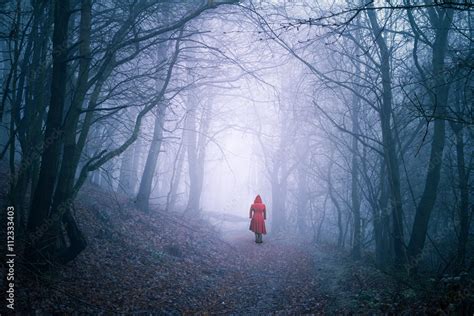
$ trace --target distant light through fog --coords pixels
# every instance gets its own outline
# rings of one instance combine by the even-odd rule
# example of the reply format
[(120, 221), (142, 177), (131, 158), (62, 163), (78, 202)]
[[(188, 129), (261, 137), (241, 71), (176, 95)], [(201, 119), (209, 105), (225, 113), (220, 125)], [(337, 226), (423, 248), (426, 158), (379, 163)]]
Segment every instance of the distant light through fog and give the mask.
[[(268, 185), (262, 160), (262, 152), (255, 133), (258, 124), (262, 124), (262, 128), (267, 127), (266, 135), (274, 135), (272, 130), (277, 124), (273, 123), (271, 113), (263, 113), (269, 111), (262, 104), (268, 105), (273, 97), (269, 95), (271, 93), (261, 88), (249, 90), (244, 87), (236, 91), (243, 97), (233, 97), (227, 96), (217, 97), (214, 101), (214, 108), (216, 112), (223, 112), (213, 124), (212, 128), (215, 132), (227, 125), (231, 126), (216, 136), (215, 142), (211, 141), (206, 153), (206, 165), (201, 203), (203, 211), (215, 212), (247, 218), (250, 205), (257, 194), (261, 194), (266, 204), (271, 205)], [(255, 116), (258, 111), (258, 116), (264, 118), (263, 123)], [(253, 103), (249, 98), (258, 101)], [(270, 73), (270, 77), (264, 79), (273, 79)]]

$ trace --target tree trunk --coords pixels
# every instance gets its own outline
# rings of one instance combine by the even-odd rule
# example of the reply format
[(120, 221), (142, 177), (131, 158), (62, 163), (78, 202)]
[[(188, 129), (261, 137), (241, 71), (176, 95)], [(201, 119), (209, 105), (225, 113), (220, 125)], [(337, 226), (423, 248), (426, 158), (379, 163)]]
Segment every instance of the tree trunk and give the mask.
[(457, 172), (458, 170), (460, 196), (459, 217), (460, 228), (457, 255), (457, 267), (460, 271), (464, 266), (469, 233), (469, 185), (468, 180), (469, 176), (466, 172), (464, 153), (464, 139), (462, 126), (458, 126), (461, 128), (456, 128), (455, 132), (456, 140)]
[(203, 111), (200, 123), (199, 134), (196, 130), (196, 109), (195, 107), (188, 112), (188, 116), (186, 119), (187, 151), (189, 168), (190, 188), (188, 203), (186, 209), (193, 212), (199, 212), (200, 208), (200, 201), (204, 177), (204, 163), (207, 141), (207, 133), (209, 129), (210, 121), (210, 114), (211, 108), (203, 109)]
[[(188, 169), (190, 185), (189, 190), (189, 194), (188, 201), (186, 209), (187, 211), (198, 212), (199, 210), (200, 191), (198, 187), (199, 179), (198, 169), (197, 164), (197, 148), (196, 105), (190, 107), (191, 107), (188, 111), (185, 123), (185, 127), (187, 131), (186, 136), (186, 146), (188, 162)], [(188, 100), (189, 103), (189, 97)]]
[(308, 152), (307, 148), (309, 147), (308, 139), (305, 137), (297, 141), (297, 152), (299, 157), (301, 157), (301, 161), (298, 163), (297, 170), (297, 185), (298, 189), (297, 200), (297, 227), (300, 234), (305, 235), (309, 232), (308, 219), (308, 204), (309, 200), (308, 187), (308, 179), (306, 167), (306, 164)]
[[(390, 123), (392, 108), (392, 89), (391, 84), (390, 53), (382, 33), (382, 29), (378, 23), (375, 10), (368, 10), (367, 12), (372, 28), (373, 35), (376, 41), (380, 54), (380, 70), (382, 78), (382, 105), (379, 112), (381, 124), (384, 159), (387, 166), (388, 176), (390, 188), (390, 204), (392, 209), (393, 223), (393, 246), (395, 254), (395, 265), (400, 266), (406, 261), (406, 257), (404, 241), (403, 218), (403, 211), (401, 194), (400, 189), (400, 180), (399, 167), (396, 154), (394, 139)], [(373, 3), (369, 3), (368, 7), (373, 8)]]
[[(186, 151), (183, 147), (183, 139), (177, 153), (178, 156), (173, 167), (173, 173), (170, 182), (170, 189), (167, 197), (167, 201), (166, 210), (174, 210), (177, 197), (177, 191), (180, 183), (182, 170), (183, 169), (184, 159)], [(185, 137), (185, 131), (183, 131), (182, 139), (186, 138)]]
[[(59, 175), (58, 184), (55, 192), (52, 210), (52, 214), (56, 214), (59, 210), (61, 205), (69, 205), (73, 202), (68, 200), (72, 199), (75, 176), (77, 167), (74, 163), (74, 158), (76, 154), (76, 133), (83, 102), (86, 94), (89, 74), (90, 56), (90, 45), (91, 15), (92, 5), (91, 0), (83, 0), (81, 7), (80, 36), (80, 41), (79, 52), (81, 56), (78, 79), (73, 99), (71, 101), (71, 105), (66, 117), (65, 122), (63, 155)], [(63, 262), (65, 258), (75, 258), (86, 246), (85, 238), (74, 221), (74, 219), (70, 213), (69, 207), (65, 207), (66, 214), (60, 214), (65, 224), (70, 243), (69, 247), (63, 254)]]
[(436, 32), (433, 48), (432, 64), (434, 81), (435, 85), (433, 89), (433, 101), (434, 131), (430, 156), (423, 194), (418, 205), (412, 229), (412, 233), (408, 247), (408, 253), (412, 268), (415, 270), (420, 255), (424, 247), (430, 217), (436, 198), (439, 181), (445, 141), (445, 121), (443, 117), (446, 110), (449, 87), (449, 83), (446, 83), (444, 69), (445, 59), (448, 43), (448, 36), (453, 14), (452, 9), (439, 9), (443, 14), (438, 15), (438, 21), (433, 26)]
[(140, 184), (139, 189), (136, 200), (137, 202), (137, 207), (141, 210), (145, 212), (149, 212), (149, 201), (153, 180), (155, 173), (159, 154), (161, 149), (163, 134), (163, 127), (166, 107), (162, 104), (160, 104), (155, 117), (153, 138), (152, 139), (147, 157), (143, 174)]
[(308, 191), (307, 184), (307, 177), (303, 162), (298, 167), (297, 171), (298, 177), (298, 186), (297, 209), (297, 225), (299, 233), (303, 235), (307, 234), (308, 230), (307, 219), (308, 196), (307, 189)]
[[(376, 261), (379, 266), (383, 267), (392, 260), (391, 256), (390, 229), (390, 217), (387, 211), (389, 204), (389, 194), (387, 186), (387, 180), (384, 176), (386, 168), (382, 160), (380, 175), (380, 179), (381, 183), (380, 196), (379, 203), (378, 201), (379, 209), (378, 215), (374, 221), (374, 230), (376, 233)], [(375, 222), (377, 219), (377, 223)]]
[[(450, 124), (455, 136), (456, 157), (458, 178), (458, 184), (460, 195), (460, 203), (458, 212), (460, 229), (458, 239), (458, 245), (456, 263), (456, 270), (459, 272), (463, 270), (465, 264), (466, 250), (468, 242), (470, 221), (469, 218), (469, 171), (467, 172), (465, 157), (464, 129), (464, 125), (451, 121)], [(455, 103), (456, 109), (460, 114), (465, 110), (461, 108), (461, 92), (459, 88), (455, 93), (456, 99)]]
[(275, 175), (275, 171), (271, 177), (272, 203), (272, 232), (278, 233), (282, 231), (284, 226), (285, 217), (284, 200), (283, 200), (281, 184), (278, 180), (278, 175)]
[[(351, 152), (352, 156), (351, 167), (351, 195), (352, 211), (354, 215), (354, 239), (352, 251), (352, 257), (355, 259), (360, 259), (361, 255), (361, 219), (360, 208), (359, 179), (359, 165), (357, 155), (358, 157), (358, 143), (357, 139), (354, 135), (352, 139)], [(359, 134), (359, 118), (360, 104), (357, 96), (353, 95), (353, 105), (351, 113), (352, 125), (352, 131), (355, 136)]]
[(320, 222), (318, 226), (316, 237), (316, 241), (319, 242), (321, 237), (322, 228), (325, 220), (326, 214), (326, 210), (327, 202), (329, 195), (330, 194), (326, 194), (322, 209), (322, 214)]
[[(58, 176), (58, 167), (60, 160), (61, 143), (57, 136), (62, 134), (62, 117), (64, 106), (67, 75), (67, 45), (69, 17), (69, 0), (55, 1), (53, 44), (53, 53), (52, 55), (53, 63), (50, 104), (46, 123), (45, 138), (45, 147), (42, 156), (38, 184), (34, 193), (33, 201), (28, 222), (28, 231), (32, 233), (48, 218), (50, 210), (53, 192)], [(57, 230), (57, 223), (53, 223), (53, 227), (49, 227), (53, 235), (50, 237), (54, 243)], [(32, 252), (27, 251), (26, 255), (31, 256)], [(42, 240), (47, 240), (50, 238), (46, 238)], [(43, 247), (37, 247), (38, 250)]]
[(336, 209), (337, 215), (338, 238), (338, 240), (337, 244), (339, 248), (343, 248), (344, 246), (344, 237), (345, 239), (344, 230), (344, 226), (342, 216), (342, 211), (338, 201), (337, 200), (335, 195), (334, 194), (334, 189), (332, 183), (332, 177), (333, 155), (331, 155), (330, 162), (330, 164), (328, 168), (328, 190), (329, 196)]
[(119, 183), (118, 187), (120, 192), (129, 196), (133, 196), (132, 177), (133, 160), (134, 152), (135, 144), (129, 147), (124, 153), (121, 160), (120, 172), (119, 179)]
[(142, 137), (138, 136), (137, 135), (137, 139), (135, 143), (134, 142), (133, 158), (131, 171), (130, 178), (131, 183), (130, 184), (131, 193), (135, 196), (136, 192), (137, 192), (138, 174), (139, 170), (141, 169), (143, 157), (142, 153), (143, 149), (143, 141)]

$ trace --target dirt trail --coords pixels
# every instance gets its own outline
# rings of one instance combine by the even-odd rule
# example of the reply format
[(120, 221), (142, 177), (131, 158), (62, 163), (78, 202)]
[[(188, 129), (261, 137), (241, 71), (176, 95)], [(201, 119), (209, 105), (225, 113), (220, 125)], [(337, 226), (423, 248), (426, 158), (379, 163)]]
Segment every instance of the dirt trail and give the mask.
[(220, 302), (215, 302), (209, 309), (209, 313), (264, 314), (272, 312), (279, 314), (298, 313), (322, 313), (327, 300), (321, 291), (321, 285), (318, 281), (317, 269), (312, 251), (305, 245), (297, 245), (273, 238), (265, 235), (263, 244), (256, 244), (253, 240), (253, 235), (251, 233), (232, 238), (228, 244), (233, 250), (235, 262), (239, 268), (231, 270), (222, 277), (215, 289), (215, 293), (219, 293)]

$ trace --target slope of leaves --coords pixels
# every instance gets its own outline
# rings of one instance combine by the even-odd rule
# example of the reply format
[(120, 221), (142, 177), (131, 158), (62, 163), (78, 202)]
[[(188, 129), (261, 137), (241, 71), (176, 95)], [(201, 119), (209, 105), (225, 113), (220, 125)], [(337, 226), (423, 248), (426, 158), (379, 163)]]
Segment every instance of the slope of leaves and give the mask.
[[(125, 198), (109, 195), (92, 185), (83, 190), (76, 204), (76, 218), (88, 241), (88, 246), (78, 258), (65, 266), (57, 266), (52, 273), (44, 275), (31, 274), (24, 265), (19, 274), (17, 304), (20, 311), (50, 312), (123, 313), (147, 311), (151, 310), (174, 314), (194, 310), (202, 310), (209, 303), (203, 299), (221, 276), (232, 267), (231, 252), (228, 246), (218, 242), (218, 234), (212, 227), (202, 220), (189, 220), (181, 215), (154, 211), (149, 214), (140, 213)], [(228, 262), (225, 266), (218, 264), (223, 261)]]
[(329, 298), (325, 311), (331, 314), (350, 314), (355, 312), (363, 314), (397, 314), (407, 315), (418, 314), (423, 315), (427, 314), (446, 315), (450, 314), (459, 315), (471, 315), (474, 311), (474, 297), (472, 276), (466, 275), (462, 278), (445, 278), (438, 280), (432, 277), (420, 274), (416, 277), (411, 277), (399, 270), (395, 271), (389, 267), (378, 270), (370, 259), (370, 255), (366, 255), (362, 260), (356, 261), (352, 260), (347, 252), (337, 251), (332, 247), (327, 245), (315, 247), (316, 264), (319, 272), (317, 279), (322, 285), (322, 290)]

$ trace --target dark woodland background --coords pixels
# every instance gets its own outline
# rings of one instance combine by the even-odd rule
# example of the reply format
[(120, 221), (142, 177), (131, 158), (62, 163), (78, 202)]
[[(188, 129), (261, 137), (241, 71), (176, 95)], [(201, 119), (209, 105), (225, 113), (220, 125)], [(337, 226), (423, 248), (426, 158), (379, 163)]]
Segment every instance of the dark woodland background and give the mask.
[[(1, 232), (7, 236), (7, 206), (15, 207), (15, 312), (43, 314), (55, 312), (157, 314), (208, 313), (260, 314), (273, 313), (427, 313), (472, 315), (474, 311), (473, 193), (474, 141), (474, 5), (470, 0), (424, 1), (289, 1), (13, 0), (0, 2), (0, 112)], [(248, 228), (248, 207), (259, 192), (268, 206), (268, 232), (262, 245), (254, 244)], [(6, 238), (2, 237), (2, 288), (7, 286)]]

